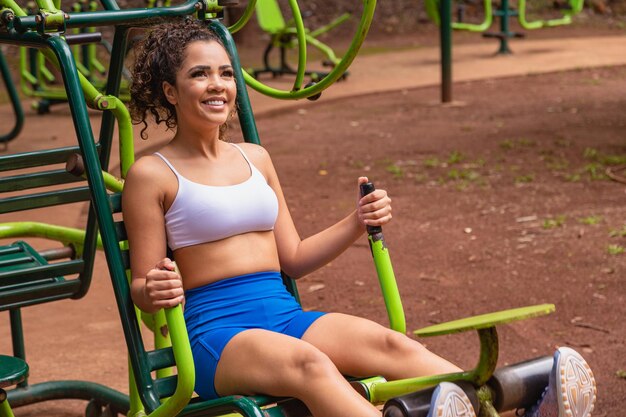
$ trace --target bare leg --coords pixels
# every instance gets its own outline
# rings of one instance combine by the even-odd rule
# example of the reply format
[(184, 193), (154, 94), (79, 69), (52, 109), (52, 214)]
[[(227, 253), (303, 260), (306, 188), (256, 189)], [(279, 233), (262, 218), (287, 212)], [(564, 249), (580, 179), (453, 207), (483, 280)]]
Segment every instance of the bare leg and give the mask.
[(288, 396), (297, 398), (304, 402), (315, 417), (380, 417), (380, 411), (354, 391), (327, 355), (309, 343), (295, 338), (272, 332), (258, 329), (245, 331), (235, 336), (226, 346), (217, 367), (215, 379), (215, 388), (220, 395), (243, 394), (265, 394), (275, 396)]
[(366, 319), (338, 313), (332, 313), (321, 317), (306, 331), (302, 339), (316, 347), (329, 357), (341, 373), (357, 377), (362, 376), (381, 375), (390, 380), (454, 372), (461, 371), (458, 367), (429, 351), (416, 341), (404, 335)]

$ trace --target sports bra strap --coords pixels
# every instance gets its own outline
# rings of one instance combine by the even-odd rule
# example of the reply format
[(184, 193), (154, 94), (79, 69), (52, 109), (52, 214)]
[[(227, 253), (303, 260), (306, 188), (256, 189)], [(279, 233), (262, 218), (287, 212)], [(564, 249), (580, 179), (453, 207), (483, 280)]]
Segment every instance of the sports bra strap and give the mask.
[[(157, 152), (153, 153), (162, 159), (174, 173), (177, 177), (181, 176), (169, 161), (168, 159), (164, 157), (161, 153)], [(228, 143), (231, 145), (237, 149), (238, 149), (241, 154), (244, 158), (252, 170), (254, 166), (249, 159), (241, 147), (234, 143)]]
[(180, 177), (180, 175), (170, 162), (160, 153), (158, 152), (156, 152), (153, 154), (161, 158), (166, 164), (173, 172), (177, 177)]
[(251, 168), (254, 166), (249, 159), (246, 154), (240, 146), (234, 143), (229, 143), (233, 146), (238, 149), (248, 164)]

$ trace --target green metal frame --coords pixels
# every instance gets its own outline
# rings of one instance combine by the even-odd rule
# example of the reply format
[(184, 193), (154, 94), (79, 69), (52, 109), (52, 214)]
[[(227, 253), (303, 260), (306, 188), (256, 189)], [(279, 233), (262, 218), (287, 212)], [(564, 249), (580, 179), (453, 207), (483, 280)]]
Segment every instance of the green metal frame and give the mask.
[[(493, 17), (492, 0), (483, 0), (484, 12), (484, 21), (478, 24), (474, 24), (461, 22), (451, 22), (451, 27), (456, 30), (466, 30), (474, 32), (484, 32), (493, 24)], [(440, 9), (442, 0), (425, 0), (425, 9), (429, 18), (437, 25), (441, 25), (441, 16)]]
[(5, 134), (0, 134), (0, 143), (6, 143), (17, 137), (21, 131), (24, 121), (24, 115), (19, 97), (14, 85), (7, 63), (2, 51), (0, 51), (0, 74), (6, 87), (15, 117), (15, 122), (9, 131)]
[[(87, 292), (90, 283), (95, 251), (98, 246), (96, 214), (92, 206), (89, 211), (86, 229), (79, 232), (50, 225), (23, 223), (4, 224), (0, 229), (4, 237), (19, 235), (36, 235), (58, 240), (75, 248), (69, 260), (50, 264), (34, 250), (22, 250), (37, 262), (30, 268), (0, 271), (0, 282), (19, 279), (28, 285), (2, 291), (3, 309), (9, 309), (11, 322), (14, 356), (25, 359), (25, 346), (22, 329), (20, 307), (65, 298), (80, 298)], [(132, 129), (128, 112), (115, 96), (119, 93), (122, 58), (113, 57), (110, 67), (117, 70), (110, 72), (104, 94), (95, 88), (73, 68), (68, 71), (69, 62), (74, 63), (70, 48), (52, 28), (64, 29), (59, 22), (57, 10), (52, 10), (53, 19), (42, 18), (54, 28), (39, 25), (40, 34), (35, 31), (17, 32), (13, 26), (14, 20), (9, 18), (6, 32), (0, 34), (0, 42), (40, 49), (54, 63), (58, 65), (66, 82), (70, 79), (70, 108), (77, 109), (72, 114), (78, 136), (87, 141), (100, 166), (108, 167), (115, 121), (119, 122), (121, 153), (132, 154)], [(9, 171), (39, 166), (37, 173), (17, 174), (0, 179), (0, 187), (5, 193), (59, 184), (71, 186), (59, 191), (45, 191), (9, 197), (0, 201), (0, 212), (20, 211), (32, 208), (90, 200), (90, 187), (82, 184), (72, 187), (72, 183), (81, 181), (74, 176), (55, 168), (45, 170), (47, 165), (64, 163), (69, 156), (82, 152), (79, 146), (0, 156), (0, 171)], [(79, 381), (52, 381), (31, 385), (26, 380), (8, 393), (12, 405), (17, 406), (59, 398), (80, 398), (110, 405), (116, 412), (127, 412), (130, 402), (126, 395), (96, 383)], [(104, 111), (99, 142), (93, 141), (90, 124), (85, 108), (85, 95), (90, 106)], [(11, 10), (18, 18), (27, 16), (12, 0), (1, 0), (2, 8)], [(125, 48), (124, 28), (116, 28), (116, 43), (118, 49)], [(8, 252), (22, 248), (18, 242), (5, 248)], [(67, 281), (62, 275), (79, 273), (78, 278)], [(54, 4), (41, 2), (50, 9), (54, 9)], [(129, 167), (121, 166), (124, 173)], [(102, 170), (99, 177), (104, 182)]]
[[(508, 54), (512, 53), (508, 45), (508, 39), (523, 37), (523, 34), (510, 31), (510, 18), (517, 17), (520, 24), (525, 30), (534, 30), (546, 27), (552, 27), (570, 24), (573, 16), (581, 12), (584, 4), (584, 0), (567, 0), (567, 6), (561, 9), (564, 17), (556, 19), (527, 21), (526, 0), (518, 0), (518, 10), (511, 8), (509, 0), (501, 0), (500, 4), (497, 8), (493, 9), (492, 0), (483, 0), (485, 13), (484, 20), (479, 24), (472, 24), (460, 22), (450, 22), (449, 24), (452, 29), (459, 30), (466, 30), (474, 32), (485, 32), (490, 28), (493, 22), (493, 17), (498, 17), (500, 22), (500, 31), (491, 33), (483, 33), (483, 37), (495, 38), (499, 40), (499, 48), (496, 54)], [(442, 5), (449, 6), (446, 2), (451, 3), (451, 0), (426, 0), (425, 5), (426, 12), (430, 19), (438, 25), (442, 24), (441, 23), (442, 14), (441, 9)]]
[(524, 29), (531, 30), (539, 29), (545, 27), (552, 27), (571, 24), (572, 22), (572, 17), (582, 11), (584, 4), (584, 0), (567, 0), (567, 6), (561, 9), (563, 14), (561, 18), (556, 19), (528, 21), (526, 17), (526, 0), (518, 0), (518, 19), (520, 24)]
[[(46, 65), (47, 61), (46, 55), (34, 48), (21, 47), (20, 52), (20, 84), (22, 92), (27, 96), (40, 99), (32, 105), (40, 114), (47, 113), (51, 104), (67, 103), (67, 93), (62, 86), (49, 85), (58, 81)], [(71, 46), (75, 59), (76, 65), (80, 72), (96, 89), (100, 90), (104, 88), (106, 84), (101, 78), (107, 71), (106, 67), (97, 59), (97, 43), (90, 42), (86, 44), (76, 44)], [(73, 13), (91, 12), (96, 11), (98, 6), (96, 2), (92, 1), (86, 3), (73, 3), (72, 8)], [(96, 30), (94, 26), (70, 28), (69, 32), (75, 36), (86, 34), (95, 34)], [(129, 101), (128, 83), (124, 81), (116, 98), (124, 102)], [(36, 10), (29, 11), (29, 15), (39, 16), (51, 12), (57, 14), (58, 10), (39, 8), (39, 15)], [(4, 6), (14, 11), (18, 17), (24, 15), (18, 12), (18, 6), (8, 0)], [(106, 46), (106, 40), (99, 43)]]
[[(333, 29), (350, 18), (350, 13), (344, 13), (329, 23), (313, 31), (309, 31), (303, 24), (300, 26), (299, 10), (296, 17), (288, 22), (284, 20), (281, 10), (276, 0), (257, 0), (256, 5), (257, 20), (261, 29), (270, 35), (270, 40), (263, 55), (264, 68), (248, 70), (255, 78), (264, 73), (270, 73), (274, 76), (288, 74), (301, 75), (298, 71), (293, 70), (286, 61), (286, 50), (297, 48), (301, 57), (302, 51), (299, 42), (296, 42), (299, 30), (304, 31), (305, 49), (306, 54), (306, 44), (312, 45), (324, 54), (329, 64), (333, 66), (340, 62), (332, 49), (327, 45), (317, 39), (317, 37)], [(317, 71), (309, 71), (305, 69), (303, 76), (307, 75), (316, 81), (326, 76), (329, 72)], [(270, 63), (270, 53), (275, 48), (279, 48), (280, 60), (278, 67), (273, 67)], [(298, 7), (296, 1), (290, 2), (291, 8)], [(301, 84), (294, 84), (294, 89), (300, 88)], [(299, 65), (306, 65), (306, 63), (302, 64), (299, 60)]]
[(364, 0), (361, 18), (357, 30), (347, 51), (328, 74), (318, 82), (303, 88), (302, 85), (306, 70), (306, 57), (307, 35), (299, 8), (296, 0), (288, 0), (291, 8), (293, 17), (293, 24), (295, 28), (298, 50), (298, 64), (295, 79), (291, 91), (282, 90), (270, 87), (260, 82), (244, 70), (243, 75), (246, 82), (250, 87), (263, 94), (278, 99), (301, 99), (317, 95), (327, 88), (343, 76), (356, 56), (369, 30), (373, 17), (376, 5), (376, 0)]
[[(84, 162), (84, 176), (88, 186), (74, 187), (71, 192), (39, 192), (25, 198), (13, 197), (0, 201), (0, 213), (89, 199), (92, 204), (82, 245), (83, 263), (80, 270), (89, 278), (93, 267), (93, 254), (100, 243), (105, 253), (129, 354), (130, 374), (130, 397), (97, 384), (66, 381), (43, 383), (24, 389), (25, 384), (9, 392), (11, 403), (17, 406), (52, 398), (94, 398), (132, 416), (215, 415), (236, 412), (248, 417), (284, 416), (283, 409), (299, 408), (298, 401), (261, 396), (249, 397), (232, 396), (212, 401), (191, 400), (195, 372), (181, 307), (167, 310), (145, 321), (155, 329), (167, 326), (171, 347), (166, 339), (153, 351), (146, 351), (141, 334), (141, 314), (132, 303), (128, 278), (129, 257), (124, 224), (114, 220), (114, 214), (121, 212), (121, 182), (105, 173), (108, 167), (116, 121), (119, 129), (121, 173), (123, 179), (134, 159), (130, 121), (127, 110), (117, 97), (120, 90), (124, 55), (117, 52), (126, 50), (129, 27), (154, 24), (155, 18), (198, 15), (219, 35), (231, 57), (238, 91), (237, 102), (243, 135), (246, 142), (260, 143), (235, 45), (230, 33), (215, 17), (220, 8), (216, 2), (199, 3), (194, 0), (175, 6), (153, 9), (119, 10), (114, 0), (102, 0), (105, 10), (82, 12), (71, 16), (70, 20), (48, 0), (40, 0), (40, 15), (27, 17), (11, 0), (0, 0), (1, 7), (14, 9), (15, 17), (9, 20), (6, 32), (0, 33), (0, 42), (39, 49), (59, 69), (63, 79), (79, 146), (0, 157), (0, 171), (59, 163), (77, 152)], [(372, 402), (379, 403), (387, 398), (429, 386), (443, 380), (464, 379), (480, 385), (490, 376), (497, 359), (497, 337), (494, 326), (523, 316), (544, 314), (550, 307), (483, 317), (471, 323), (457, 323), (437, 331), (474, 328), (480, 332), (481, 356), (476, 370), (451, 375), (386, 382), (376, 378), (362, 382)], [(67, 29), (109, 24), (116, 26), (112, 47), (113, 51), (105, 91), (101, 93), (77, 69), (72, 49), (61, 35)], [(393, 328), (405, 332), (404, 317), (388, 255), (381, 239), (372, 238), (372, 249)], [(55, 183), (68, 184), (82, 180), (69, 174), (53, 170), (45, 175), (26, 174), (0, 179), (0, 185), (12, 192), (18, 183), (34, 189)], [(7, 234), (33, 234), (80, 246), (79, 237), (71, 231), (38, 224), (9, 224), (0, 230)], [(11, 326), (17, 336), (13, 341), (15, 356), (25, 358), (19, 308), (11, 308)], [(103, 111), (99, 139), (95, 141), (87, 111), (87, 106)], [(374, 2), (365, 0), (362, 27), (368, 26)], [(46, 262), (32, 253), (48, 276), (57, 276)], [(353, 59), (363, 39), (355, 36), (349, 55)], [(82, 296), (88, 287), (88, 278), (77, 291), (71, 295), (75, 298)], [(325, 86), (334, 80), (330, 75), (317, 85)], [(297, 295), (294, 282), (285, 277), (288, 286)], [(343, 59), (337, 74), (350, 64)], [(178, 374), (172, 375), (170, 370), (174, 365)], [(421, 334), (438, 332), (431, 329)], [(98, 239), (96, 223), (102, 240)]]
[(389, 382), (378, 379), (363, 382), (367, 390), (371, 403), (381, 403), (397, 396), (414, 392), (420, 389), (432, 386), (444, 381), (467, 381), (471, 383), (477, 388), (481, 405), (481, 415), (491, 417), (497, 417), (498, 414), (492, 404), (491, 392), (484, 386), (493, 373), (497, 365), (499, 345), (496, 326), (524, 319), (541, 316), (554, 312), (555, 306), (551, 304), (543, 304), (496, 312), (440, 324), (414, 331), (417, 336), (426, 337), (451, 334), (472, 330), (477, 330), (480, 342), (480, 351), (478, 363), (474, 369), (457, 373), (415, 378)]

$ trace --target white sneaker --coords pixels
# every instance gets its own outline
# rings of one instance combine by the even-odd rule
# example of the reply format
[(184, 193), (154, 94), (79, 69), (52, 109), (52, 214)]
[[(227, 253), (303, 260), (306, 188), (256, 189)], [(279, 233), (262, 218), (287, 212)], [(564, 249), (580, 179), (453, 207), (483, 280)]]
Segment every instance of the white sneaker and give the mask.
[(573, 349), (566, 347), (561, 347), (555, 352), (553, 366), (549, 378), (549, 383), (537, 404), (525, 413), (523, 417), (590, 417), (593, 410), (596, 397), (596, 384), (591, 370), (585, 359)]
[(456, 384), (448, 382), (442, 382), (436, 388), (432, 395), (429, 413), (426, 417), (476, 417), (475, 411), (469, 399), (463, 390)]

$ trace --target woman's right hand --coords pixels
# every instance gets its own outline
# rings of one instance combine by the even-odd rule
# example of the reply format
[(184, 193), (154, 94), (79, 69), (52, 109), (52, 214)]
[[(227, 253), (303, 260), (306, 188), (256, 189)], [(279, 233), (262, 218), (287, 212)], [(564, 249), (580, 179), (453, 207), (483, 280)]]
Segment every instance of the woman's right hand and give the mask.
[(155, 268), (151, 269), (146, 275), (145, 279), (144, 292), (146, 299), (150, 301), (151, 305), (156, 309), (174, 307), (184, 301), (184, 291), (181, 276), (175, 270), (175, 264), (168, 258), (164, 258), (156, 264)]

